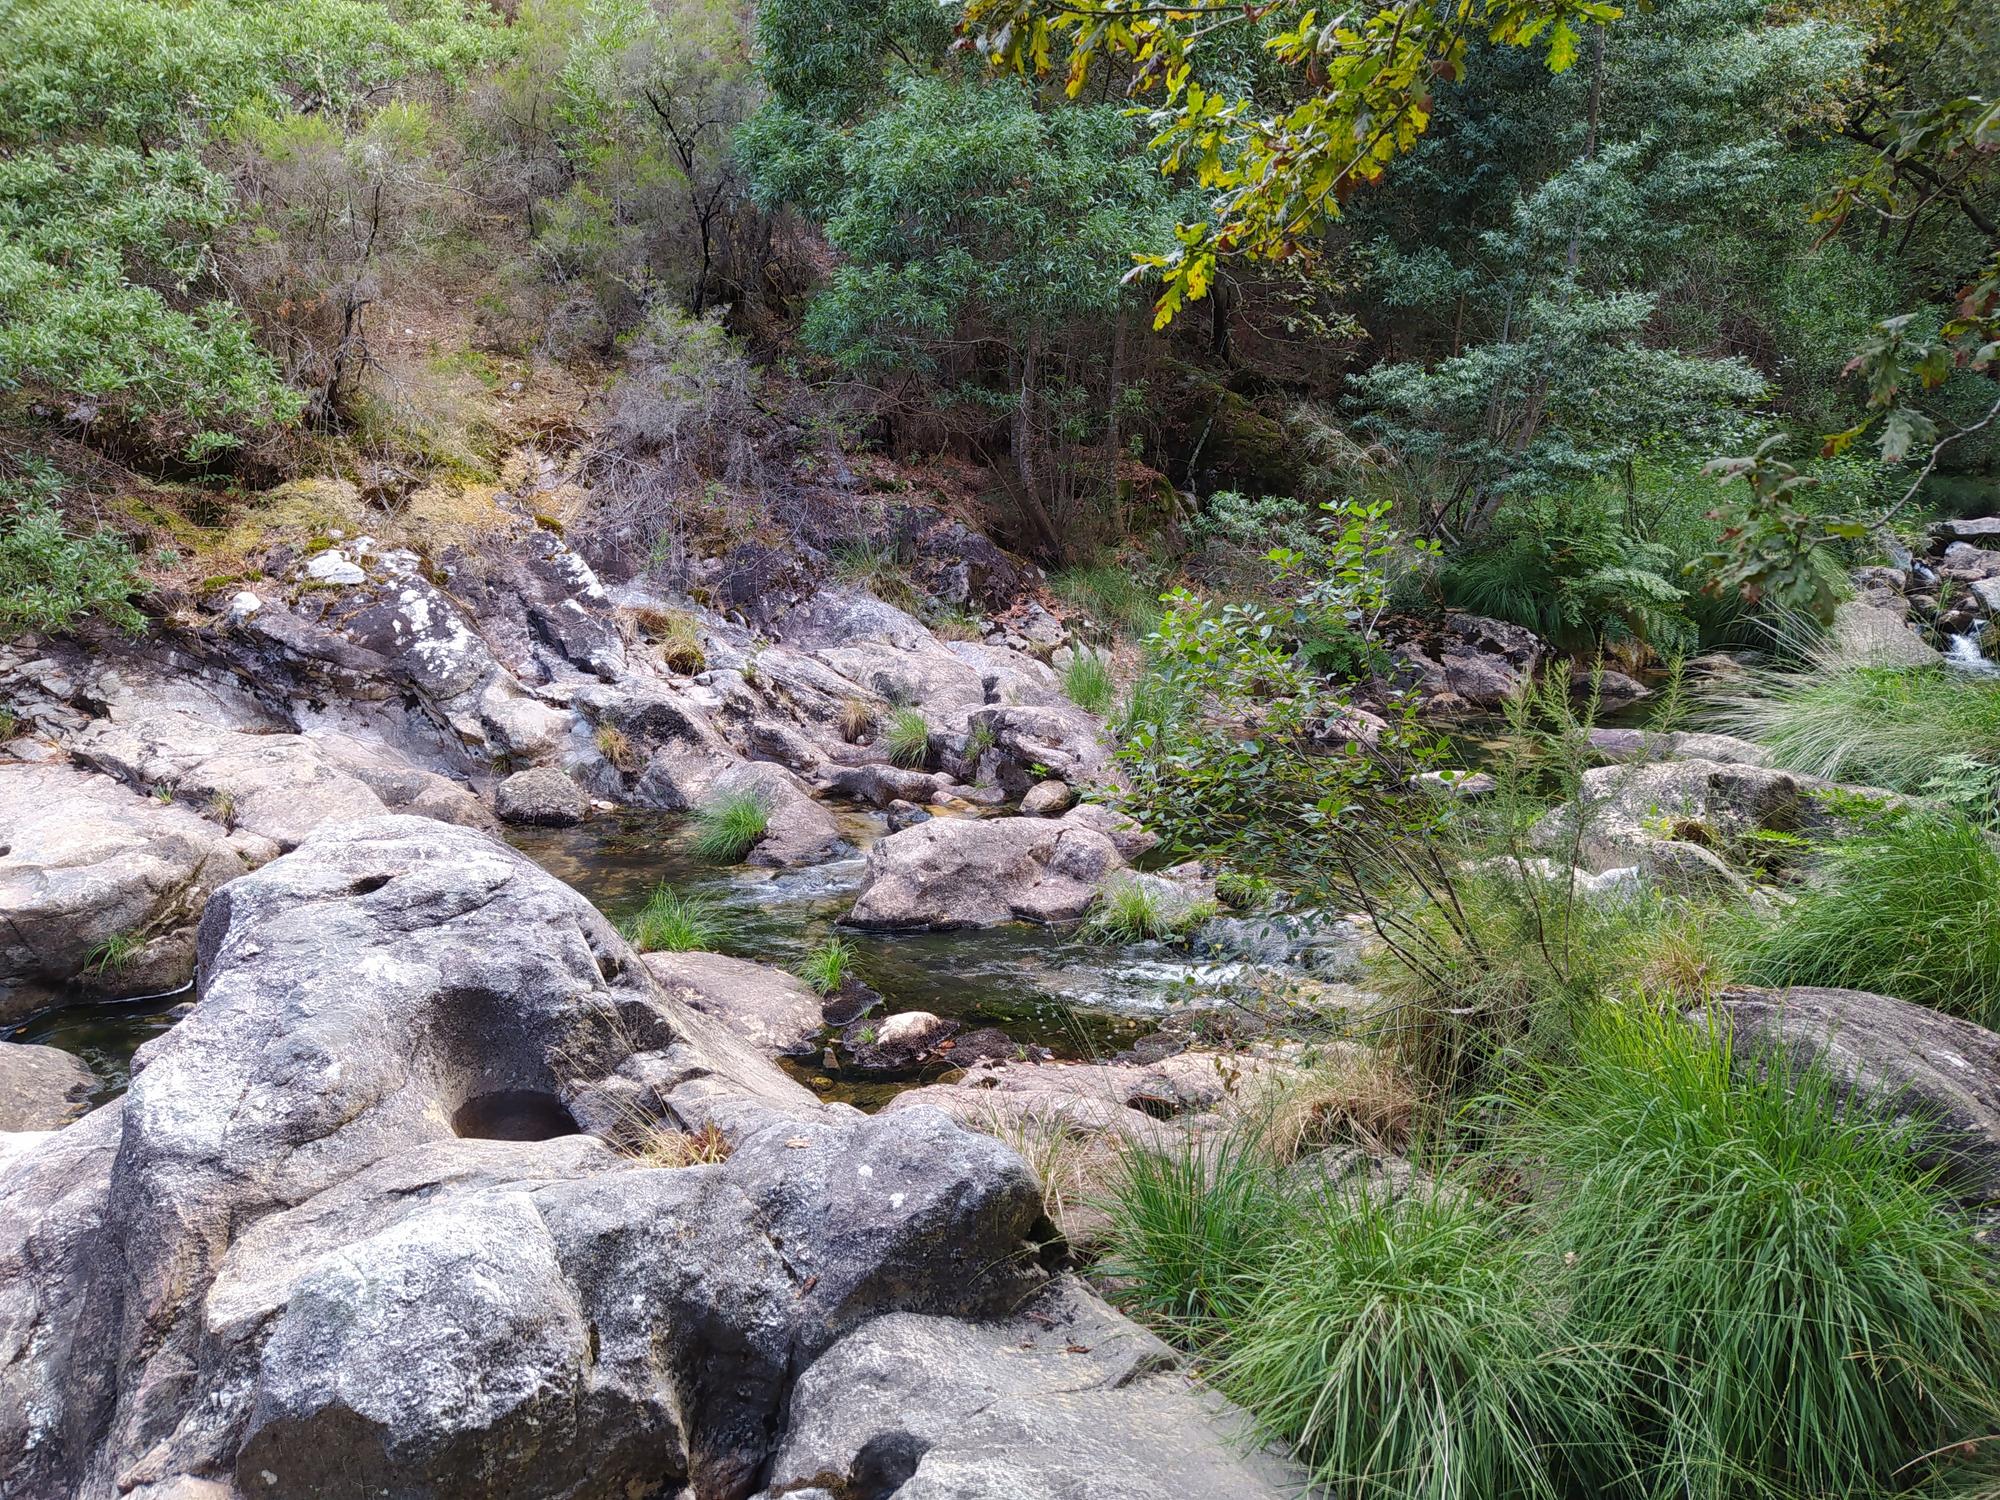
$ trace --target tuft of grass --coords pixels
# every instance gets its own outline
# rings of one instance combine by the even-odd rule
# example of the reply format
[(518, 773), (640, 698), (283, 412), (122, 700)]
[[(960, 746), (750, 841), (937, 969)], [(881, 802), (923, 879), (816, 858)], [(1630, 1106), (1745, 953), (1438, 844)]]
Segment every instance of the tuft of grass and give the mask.
[(637, 769), (636, 755), (627, 736), (615, 725), (601, 724), (596, 727), (593, 738), (597, 750), (612, 767), (621, 773), (629, 774)]
[(84, 972), (102, 977), (119, 973), (129, 966), (144, 946), (144, 939), (136, 933), (122, 932), (112, 934), (92, 947), (85, 958)]
[(646, 904), (620, 924), (624, 937), (642, 952), (714, 951), (721, 937), (722, 926), (717, 908), (707, 898), (679, 893), (662, 882), (651, 894)]
[(1065, 693), (1077, 706), (1093, 714), (1103, 715), (1110, 709), (1115, 695), (1115, 686), (1107, 659), (1100, 654), (1086, 650), (1078, 650), (1073, 654), (1064, 674)]
[(858, 697), (849, 696), (843, 700), (839, 713), (838, 728), (843, 740), (849, 743), (858, 743), (874, 729), (875, 719), (873, 709), (866, 701)]
[(694, 675), (706, 667), (706, 656), (695, 617), (686, 611), (645, 606), (630, 610), (630, 618), (657, 648), (663, 661), (671, 671), (684, 675)]
[(1105, 564), (1065, 569), (1049, 577), (1049, 588), (1066, 603), (1125, 636), (1136, 638), (1150, 634), (1158, 626), (1161, 615), (1159, 583), (1130, 567)]
[(731, 1143), (717, 1125), (710, 1121), (694, 1132), (660, 1127), (645, 1132), (632, 1154), (646, 1166), (671, 1169), (723, 1162), (731, 1153)]
[(929, 726), (921, 712), (912, 707), (902, 707), (895, 711), (882, 731), (881, 742), (892, 762), (898, 766), (911, 769), (922, 769), (929, 761)]
[(1818, 985), (1871, 991), (1952, 1012), (1989, 1028), (2000, 1027), (2000, 849), (1989, 834), (1964, 819), (1943, 815), (1913, 815), (1893, 821), (1871, 836), (1834, 847), (1797, 901), (1769, 921), (1746, 916), (1724, 926), (1720, 942), (1741, 979), (1768, 985)]
[(1222, 905), (1234, 911), (1254, 911), (1270, 902), (1276, 894), (1276, 885), (1266, 877), (1235, 870), (1223, 870), (1217, 874), (1214, 883), (1217, 897)]
[(0, 706), (0, 743), (5, 743), (17, 737), (20, 726), (19, 720), (11, 708)]
[(979, 760), (997, 744), (996, 737), (991, 725), (983, 720), (972, 725), (968, 731), (961, 750), (962, 759), (975, 767)]
[(951, 641), (978, 641), (984, 637), (984, 624), (981, 617), (967, 609), (957, 606), (944, 606), (934, 612), (929, 621), (929, 628), (941, 639)]
[(838, 582), (867, 590), (884, 602), (911, 613), (917, 613), (925, 600), (892, 547), (878, 546), (865, 541), (850, 542), (835, 549), (832, 555), (833, 570)]
[(1249, 1410), (1266, 1433), (1292, 1445), (1328, 1494), (1404, 1496), (1451, 1500), (1598, 1494), (1630, 1469), (1619, 1419), (1623, 1379), (1615, 1359), (1562, 1336), (1562, 1305), (1538, 1256), (1516, 1238), (1510, 1213), (1470, 1192), (1436, 1185), (1398, 1199), (1364, 1191), (1324, 1192), (1297, 1210), (1279, 1215), (1283, 1238), (1250, 1295), (1235, 1291), (1225, 1305), (1226, 1350), (1216, 1373), (1221, 1388)]
[(1148, 940), (1164, 941), (1182, 937), (1217, 914), (1218, 907), (1214, 901), (1193, 898), (1181, 899), (1177, 894), (1158, 889), (1150, 883), (1126, 878), (1111, 883), (1104, 889), (1085, 924), (1085, 932), (1090, 937), (1107, 942), (1130, 943)]
[(838, 990), (853, 967), (856, 955), (853, 945), (839, 935), (830, 935), (811, 950), (800, 963), (797, 973), (822, 997)]
[(1660, 1494), (1878, 1496), (1907, 1488), (1952, 1447), (1992, 1432), (1992, 1394), (2000, 1380), (2000, 1279), (1915, 1156), (1920, 1126), (1881, 1120), (1853, 1107), (1827, 1074), (1767, 1057), (1751, 1068), (1736, 1066), (1728, 1044), (1668, 1013), (1605, 1006), (1583, 1030), (1571, 1065), (1535, 1071), (1517, 1091), (1513, 1145), (1521, 1161), (1560, 1186), (1546, 1193), (1545, 1231), (1570, 1264), (1570, 1314), (1605, 1345), (1627, 1351), (1642, 1403), (1627, 1422), (1656, 1446), (1647, 1466)]
[(207, 802), (207, 814), (226, 829), (234, 829), (236, 823), (237, 807), (234, 793), (224, 788), (218, 788), (211, 792)]
[(695, 857), (711, 864), (737, 864), (765, 834), (769, 821), (769, 809), (763, 796), (754, 790), (721, 793), (712, 799), (697, 812), (695, 831), (689, 847)]
[(2000, 766), (2000, 681), (1940, 667), (1917, 668), (1856, 665), (1843, 660), (1832, 645), (1814, 646), (1800, 668), (1758, 668), (1730, 678), (1705, 694), (1714, 727), (1764, 745), (1774, 765), (1816, 776), (1861, 782), (1907, 792), (1923, 792), (1943, 761), (1956, 755), (1986, 766)]

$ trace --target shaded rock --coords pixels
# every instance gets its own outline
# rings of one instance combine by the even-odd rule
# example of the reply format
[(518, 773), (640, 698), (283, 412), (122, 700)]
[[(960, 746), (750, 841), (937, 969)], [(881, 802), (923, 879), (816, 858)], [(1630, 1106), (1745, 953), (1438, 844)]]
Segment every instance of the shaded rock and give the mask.
[(1933, 538), (1947, 543), (1960, 542), (1982, 547), (2000, 548), (2000, 517), (1951, 519), (1934, 523), (1929, 530)]
[(802, 980), (773, 967), (712, 953), (687, 952), (683, 953), (648, 953), (644, 958), (645, 965), (667, 993), (698, 1012), (720, 1022), (766, 1056), (810, 1053), (824, 1025), (821, 1000)]
[(1074, 793), (1066, 783), (1058, 780), (1037, 782), (1022, 796), (1021, 811), (1024, 815), (1048, 817), (1059, 816), (1070, 808), (1074, 801)]
[(503, 780), (495, 790), (494, 799), (495, 811), (503, 821), (516, 824), (548, 826), (568, 826), (582, 822), (589, 810), (589, 799), (570, 777), (556, 769), (544, 767), (515, 773)]
[(1246, 1445), (1241, 1416), (1187, 1379), (1169, 1348), (1116, 1315), (1074, 1280), (1064, 1279), (1010, 1321), (983, 1327), (902, 1314), (878, 1320), (835, 1344), (801, 1378), (766, 1496), (795, 1495), (808, 1483), (832, 1493), (916, 1500), (1073, 1500), (1085, 1474), (1091, 1500), (1271, 1500), (1298, 1493), (1304, 1477), (1287, 1463)]
[(1545, 646), (1532, 632), (1511, 623), (1454, 611), (1446, 614), (1440, 627), (1427, 637), (1402, 640), (1391, 649), (1399, 665), (1399, 677), (1432, 699), (1448, 699), (1476, 708), (1498, 708), (1531, 677), (1543, 661)]
[[(46, 1004), (58, 986), (83, 978), (90, 987), (110, 994), (137, 994), (175, 988), (193, 978), (193, 925), (211, 891), (244, 872), (244, 863), (220, 827), (187, 809), (138, 795), (113, 779), (57, 764), (0, 764), (0, 980), (0, 1021), (17, 1017)], [(127, 944), (130, 951), (113, 955), (111, 944)]]
[(1012, 792), (1024, 792), (1037, 780), (1056, 779), (1074, 786), (1087, 786), (1109, 766), (1110, 752), (1101, 721), (1074, 705), (1022, 706), (1005, 705), (978, 709), (966, 720), (970, 731), (985, 730), (1002, 761), (998, 780)]
[(1806, 818), (1802, 779), (1788, 773), (1740, 763), (1688, 760), (1595, 768), (1585, 773), (1576, 800), (1541, 817), (1529, 832), (1533, 846), (1551, 852), (1574, 845), (1579, 864), (1598, 872), (1633, 863), (1636, 850), (1664, 838), (1685, 836), (1675, 831), (1684, 824), (1730, 837), (1752, 829), (1796, 830)]
[(1620, 763), (1643, 760), (1693, 759), (1761, 765), (1768, 756), (1762, 747), (1751, 741), (1727, 735), (1685, 731), (1660, 732), (1624, 727), (1594, 727), (1589, 733), (1590, 745), (1608, 760)]
[(1079, 919), (1088, 909), (1105, 877), (1125, 863), (1110, 838), (1073, 822), (1025, 818), (937, 819), (894, 833), (871, 847), (856, 901), (846, 920), (856, 926), (882, 928), (945, 928), (985, 926), (1018, 920), (1047, 923)]
[(1651, 690), (1638, 680), (1625, 673), (1607, 668), (1597, 673), (1580, 672), (1572, 681), (1573, 695), (1584, 699), (1594, 692), (1602, 703), (1612, 705), (1628, 704), (1651, 696)]
[[(1798, 1064), (1824, 1066), (1854, 1096), (1892, 1117), (1920, 1119), (1933, 1128), (1932, 1157), (1944, 1166), (1949, 1186), (1969, 1205), (1984, 1207), (2000, 1200), (2000, 1035), (1929, 1008), (1866, 992), (1806, 987), (1783, 989), (1725, 988), (1715, 1000), (1714, 1016), (1734, 1033), (1739, 1051), (1781, 1048)], [(1705, 1016), (1693, 1011), (1689, 1019), (1703, 1025)]]
[(0, 1132), (56, 1130), (87, 1112), (91, 1096), (100, 1087), (98, 1077), (80, 1058), (54, 1047), (0, 1042)]
[(878, 807), (886, 807), (898, 800), (919, 804), (934, 802), (945, 779), (936, 773), (907, 769), (887, 764), (869, 764), (841, 768), (830, 775), (823, 785), (829, 794)]

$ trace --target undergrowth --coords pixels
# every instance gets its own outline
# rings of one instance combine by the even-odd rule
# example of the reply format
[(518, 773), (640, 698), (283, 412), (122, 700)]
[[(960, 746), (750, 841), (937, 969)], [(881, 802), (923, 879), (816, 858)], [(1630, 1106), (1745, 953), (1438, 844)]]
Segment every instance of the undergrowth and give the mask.
[(764, 797), (754, 789), (719, 794), (703, 805), (696, 814), (694, 833), (689, 844), (690, 852), (697, 858), (712, 864), (733, 864), (739, 862), (764, 835), (769, 824), (769, 809)]
[(624, 937), (642, 952), (714, 951), (723, 936), (720, 914), (713, 902), (703, 896), (680, 893), (663, 883), (654, 888), (645, 905), (628, 917), (621, 927)]

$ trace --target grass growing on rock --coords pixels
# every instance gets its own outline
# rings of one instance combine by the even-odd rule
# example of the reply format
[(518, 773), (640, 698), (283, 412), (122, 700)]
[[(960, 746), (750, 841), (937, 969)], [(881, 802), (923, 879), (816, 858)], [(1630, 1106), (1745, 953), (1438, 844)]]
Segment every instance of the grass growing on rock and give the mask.
[(1104, 942), (1129, 943), (1151, 940), (1165, 941), (1183, 937), (1218, 913), (1216, 901), (1187, 897), (1149, 882), (1126, 878), (1111, 882), (1102, 892), (1084, 924), (1085, 935)]
[(830, 935), (812, 948), (800, 963), (797, 971), (800, 977), (820, 995), (828, 995), (839, 989), (853, 967), (856, 955), (853, 945), (838, 935)]
[(881, 732), (881, 743), (893, 764), (908, 769), (921, 769), (927, 765), (929, 758), (929, 726), (921, 712), (912, 707), (902, 707), (895, 710)]
[(1989, 1028), (2000, 1028), (2000, 852), (1990, 835), (1964, 819), (1937, 814), (1896, 819), (1876, 835), (1837, 846), (1826, 854), (1815, 879), (1791, 906), (1773, 918), (1743, 917), (1723, 928), (1722, 942), (1739, 977), (1766, 985), (1817, 985), (1873, 991), (1958, 1014)]
[(723, 935), (720, 914), (714, 903), (702, 896), (680, 893), (663, 883), (657, 886), (644, 905), (620, 926), (625, 938), (642, 952), (713, 951)]
[(1115, 686), (1107, 660), (1100, 654), (1086, 650), (1079, 650), (1073, 654), (1064, 674), (1065, 693), (1077, 706), (1092, 714), (1103, 715), (1110, 709), (1115, 695)]
[(1773, 763), (1805, 774), (1922, 793), (1948, 757), (1967, 757), (1989, 766), (2000, 766), (2000, 681), (1944, 668), (1901, 668), (1859, 665), (1843, 661), (1833, 646), (1815, 647), (1800, 667), (1756, 669), (1732, 678), (1708, 693), (1714, 727), (1754, 740), (1766, 748)]
[(765, 834), (769, 821), (769, 809), (763, 796), (753, 790), (720, 793), (703, 805), (696, 815), (695, 830), (689, 845), (690, 853), (704, 862), (718, 865), (738, 863)]

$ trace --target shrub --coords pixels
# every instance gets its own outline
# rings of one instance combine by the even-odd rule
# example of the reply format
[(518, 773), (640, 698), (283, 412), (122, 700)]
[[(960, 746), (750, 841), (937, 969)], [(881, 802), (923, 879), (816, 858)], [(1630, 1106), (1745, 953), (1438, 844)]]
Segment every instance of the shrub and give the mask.
[(1183, 936), (1215, 915), (1218, 907), (1214, 901), (1190, 898), (1149, 881), (1127, 878), (1112, 883), (1102, 892), (1085, 925), (1087, 935), (1107, 942), (1128, 943), (1150, 940), (1167, 940)]
[(656, 887), (646, 904), (620, 925), (625, 938), (642, 952), (710, 951), (716, 947), (721, 935), (720, 917), (713, 903), (702, 896), (681, 894), (663, 883)]
[(1108, 663), (1102, 655), (1086, 650), (1079, 650), (1073, 654), (1064, 674), (1065, 692), (1072, 702), (1087, 712), (1102, 715), (1111, 707), (1115, 689)]
[(1252, 1297), (1233, 1292), (1227, 1313), (1227, 1347), (1217, 1375), (1222, 1388), (1251, 1411), (1264, 1431), (1293, 1445), (1329, 1493), (1462, 1500), (1596, 1493), (1580, 1471), (1592, 1467), (1614, 1480), (1622, 1474), (1618, 1365), (1605, 1352), (1565, 1337), (1555, 1279), (1513, 1235), (1507, 1214), (1470, 1192), (1438, 1185), (1390, 1202), (1380, 1191), (1327, 1192), (1293, 1216)]
[(1988, 1027), (2000, 1027), (2000, 853), (1990, 836), (1963, 818), (1913, 815), (1894, 821), (1876, 835), (1834, 848), (1816, 878), (1792, 906), (1772, 921), (1744, 918), (1726, 930), (1725, 944), (1741, 978), (1772, 985), (1821, 985), (1872, 991), (1957, 1013)]
[(1878, 1496), (1906, 1486), (1949, 1447), (1990, 1431), (1992, 1393), (2000, 1379), (2000, 1281), (1913, 1156), (1917, 1126), (1884, 1122), (1849, 1107), (1829, 1076), (1769, 1058), (1753, 1069), (1733, 1068), (1729, 1047), (1672, 1016), (1606, 1007), (1584, 1028), (1573, 1067), (1539, 1070), (1520, 1092), (1515, 1141), (1522, 1161), (1548, 1177), (1547, 1230), (1573, 1263), (1572, 1312), (1599, 1340), (1631, 1352), (1651, 1412), (1631, 1419), (1658, 1446), (1656, 1494)]
[(769, 811), (763, 795), (753, 790), (721, 793), (704, 805), (696, 815), (695, 833), (689, 847), (695, 857), (712, 864), (736, 864), (763, 837), (769, 823)]
[(1862, 782), (1904, 791), (1922, 792), (1944, 762), (1961, 757), (1987, 767), (2000, 766), (2000, 681), (1948, 669), (1858, 665), (1843, 659), (1836, 647), (1823, 642), (1811, 648), (1800, 667), (1756, 669), (1724, 681), (1706, 694), (1715, 727), (1756, 740), (1779, 766), (1813, 775)]
[(42, 485), (24, 493), (12, 487), (0, 488), (0, 503), (14, 496), (18, 506), (0, 526), (0, 637), (27, 630), (60, 631), (95, 613), (127, 631), (144, 629), (144, 619), (129, 601), (140, 587), (134, 556), (122, 538), (102, 529), (82, 537), (69, 533)]
[(882, 732), (881, 742), (891, 761), (901, 767), (915, 769), (924, 767), (929, 761), (929, 727), (922, 713), (914, 708), (904, 707), (896, 710)]
[(820, 995), (828, 995), (840, 988), (855, 960), (855, 951), (851, 943), (837, 935), (830, 935), (810, 951), (799, 965), (798, 974)]

